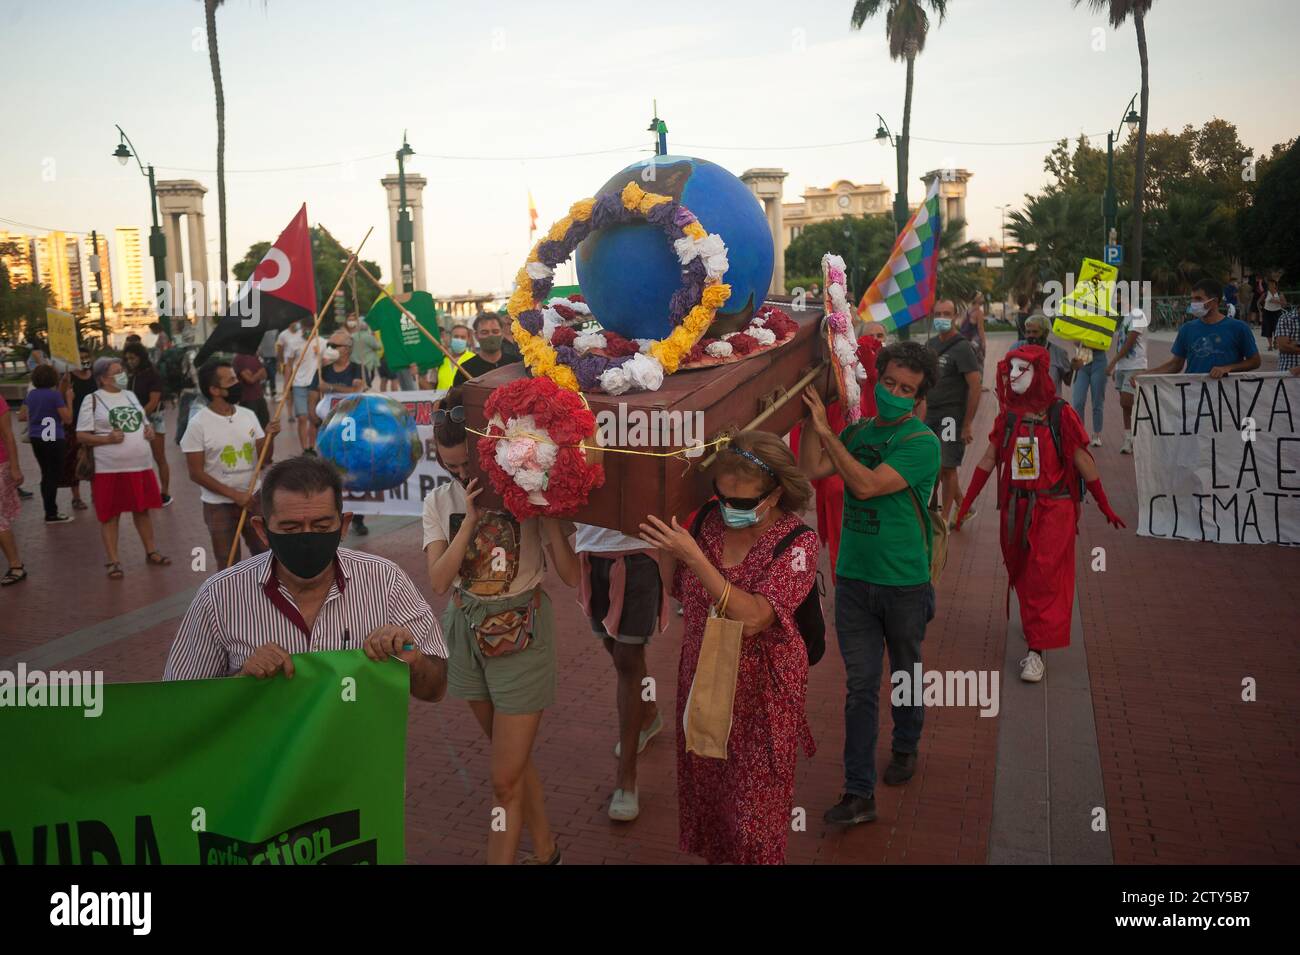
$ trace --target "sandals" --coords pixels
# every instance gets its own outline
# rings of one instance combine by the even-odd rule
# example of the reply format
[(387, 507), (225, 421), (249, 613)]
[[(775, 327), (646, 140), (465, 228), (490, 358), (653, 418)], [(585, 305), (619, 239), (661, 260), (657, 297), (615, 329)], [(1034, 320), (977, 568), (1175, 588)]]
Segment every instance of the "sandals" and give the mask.
[(152, 565), (157, 566), (166, 566), (171, 564), (170, 558), (163, 556), (159, 551), (152, 551), (147, 554), (147, 562)]
[(536, 854), (530, 855), (521, 861), (520, 865), (558, 865), (562, 864), (562, 855), (560, 847), (557, 841), (553, 852), (549, 859), (544, 860), (539, 858)]
[(122, 579), (124, 575), (120, 562), (109, 562), (104, 565), (108, 568), (108, 572), (107, 576), (111, 579), (118, 580)]
[(4, 577), (0, 579), (0, 586), (10, 586), (26, 579), (28, 575), (23, 564), (12, 565)]

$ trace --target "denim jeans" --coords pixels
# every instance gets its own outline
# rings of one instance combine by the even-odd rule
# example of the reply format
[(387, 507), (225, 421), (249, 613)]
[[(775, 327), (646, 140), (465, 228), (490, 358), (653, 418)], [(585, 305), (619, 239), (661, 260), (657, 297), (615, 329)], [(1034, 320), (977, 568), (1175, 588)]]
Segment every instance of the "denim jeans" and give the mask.
[[(888, 649), (891, 673), (904, 671), (911, 680), (914, 666), (921, 663), (921, 647), (928, 619), (932, 616), (934, 595), (931, 583), (901, 587), (884, 586), (842, 577), (837, 579), (835, 610), (837, 635), (848, 681), (845, 708), (845, 793), (864, 797), (873, 795), (876, 779), (875, 752), (877, 742), (883, 654)], [(924, 719), (923, 705), (893, 707), (891, 702), (893, 723), (892, 750), (902, 753), (917, 753)]]
[(1100, 434), (1103, 427), (1103, 420), (1106, 379), (1107, 351), (1093, 351), (1094, 357), (1090, 363), (1076, 370), (1072, 388), (1072, 406), (1083, 421), (1089, 390), (1092, 396), (1092, 405), (1093, 435)]

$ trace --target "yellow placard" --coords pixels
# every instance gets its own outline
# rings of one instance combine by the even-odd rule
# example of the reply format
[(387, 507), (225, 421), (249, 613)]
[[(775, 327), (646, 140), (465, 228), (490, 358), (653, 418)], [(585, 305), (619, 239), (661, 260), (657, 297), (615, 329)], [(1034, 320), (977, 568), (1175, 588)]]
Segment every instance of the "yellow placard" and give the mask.
[(60, 359), (76, 367), (80, 367), (80, 360), (76, 330), (75, 317), (70, 313), (47, 307), (47, 332), (51, 355), (50, 358)]
[(1086, 257), (1081, 264), (1075, 288), (1061, 302), (1058, 315), (1053, 324), (1053, 333), (1061, 338), (1077, 342), (1096, 350), (1107, 350), (1115, 333), (1119, 318), (1115, 310), (1117, 267)]

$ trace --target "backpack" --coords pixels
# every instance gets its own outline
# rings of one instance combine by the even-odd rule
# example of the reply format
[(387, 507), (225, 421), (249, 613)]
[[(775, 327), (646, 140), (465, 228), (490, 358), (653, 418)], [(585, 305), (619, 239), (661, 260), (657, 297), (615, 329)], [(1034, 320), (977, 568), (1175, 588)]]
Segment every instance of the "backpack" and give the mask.
[[(814, 665), (824, 656), (826, 626), (820, 597), (825, 593), (824, 581), (820, 569), (809, 591), (796, 609), (793, 616), (804, 643), (810, 666)], [(779, 540), (773, 549), (773, 562), (792, 545), (794, 540), (812, 529), (802, 522)], [(698, 510), (691, 526), (691, 536), (698, 538), (698, 533), (706, 516), (720, 505), (716, 499), (711, 499)]]
[[(1082, 477), (1064, 457), (1061, 433), (1061, 420), (1066, 401), (1057, 397), (1049, 408), (1046, 420), (1058, 459), (1067, 470), (1074, 473), (1075, 480), (1068, 483), (1066, 489), (1075, 502), (1082, 501), (1085, 485)], [(1001, 447), (1004, 451), (1008, 448), (1021, 420), (1020, 415), (1014, 413), (1007, 415)]]
[(163, 351), (160, 355), (156, 366), (163, 383), (164, 398), (176, 398), (184, 389), (194, 387), (190, 376), (192, 367), (188, 360), (191, 350), (184, 347), (174, 347)]
[[(928, 506), (923, 506), (914, 488), (908, 485), (907, 490), (921, 526), (922, 537), (926, 541), (931, 585), (936, 584), (946, 565), (948, 550), (949, 529), (938, 502), (938, 487), (937, 482)], [(928, 430), (915, 432), (903, 440), (908, 441), (924, 435), (934, 433)], [(869, 425), (875, 418), (861, 420), (850, 428), (855, 429)], [(840, 440), (846, 444), (849, 432), (847, 428)], [(883, 447), (888, 447), (896, 435), (892, 435)]]

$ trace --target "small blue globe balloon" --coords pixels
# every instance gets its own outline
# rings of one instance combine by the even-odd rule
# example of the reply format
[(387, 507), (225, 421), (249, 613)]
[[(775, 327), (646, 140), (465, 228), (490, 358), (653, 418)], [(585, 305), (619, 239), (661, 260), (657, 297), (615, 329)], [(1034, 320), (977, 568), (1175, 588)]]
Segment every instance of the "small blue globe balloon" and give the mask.
[[(621, 171), (600, 188), (597, 193), (620, 190), (631, 181), (648, 191), (671, 196), (686, 205), (708, 232), (720, 234), (727, 247), (729, 268), (723, 280), (731, 286), (731, 297), (715, 318), (715, 330), (734, 330), (746, 324), (764, 302), (771, 281), (774, 257), (772, 236), (762, 204), (741, 180), (713, 162), (689, 157), (667, 155), (648, 158)], [(576, 252), (576, 265), (581, 291), (601, 326), (629, 338), (662, 339), (670, 333), (669, 312), (670, 297), (681, 287), (681, 266), (664, 231), (646, 222), (634, 222), (600, 230), (582, 242)]]
[(378, 395), (360, 394), (337, 403), (317, 438), (318, 453), (342, 470), (344, 488), (353, 492), (381, 491), (403, 484), (413, 472), (423, 452), (416, 424), (404, 406), (395, 400)]

